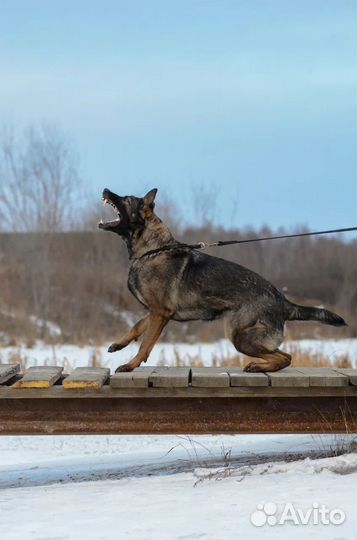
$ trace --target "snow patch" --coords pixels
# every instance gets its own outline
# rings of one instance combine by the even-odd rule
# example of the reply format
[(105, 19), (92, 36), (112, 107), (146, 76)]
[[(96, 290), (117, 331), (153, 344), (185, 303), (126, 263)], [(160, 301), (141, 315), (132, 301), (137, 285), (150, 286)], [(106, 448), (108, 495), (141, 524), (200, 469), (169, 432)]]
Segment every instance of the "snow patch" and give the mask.
[(32, 314), (29, 318), (30, 320), (39, 330), (47, 332), (48, 335), (52, 338), (60, 337), (62, 335), (62, 331), (60, 327), (56, 324), (50, 321), (42, 319)]
[[(338, 449), (352, 438), (347, 436), (263, 435), (209, 436), (77, 436), (0, 437), (0, 476), (3, 483), (0, 493), (0, 538), (18, 540), (53, 539), (74, 540), (89, 539), (162, 540), (205, 539), (238, 540), (309, 539), (313, 540), (354, 539), (356, 535), (356, 454), (350, 454), (329, 458), (281, 461), (286, 454), (316, 452), (326, 448)], [(260, 503), (272, 502), (280, 508), (290, 501), (296, 508), (307, 509), (317, 502), (330, 508), (341, 508), (347, 517), (342, 525), (295, 526), (289, 523), (278, 527), (255, 527), (250, 518)], [(197, 481), (199, 473), (216, 472), (220, 468), (211, 466), (214, 459), (220, 460), (231, 449), (231, 458), (241, 460), (237, 470), (249, 469), (249, 474), (228, 474), (219, 481)], [(274, 459), (260, 463), (269, 452), (275, 453)]]

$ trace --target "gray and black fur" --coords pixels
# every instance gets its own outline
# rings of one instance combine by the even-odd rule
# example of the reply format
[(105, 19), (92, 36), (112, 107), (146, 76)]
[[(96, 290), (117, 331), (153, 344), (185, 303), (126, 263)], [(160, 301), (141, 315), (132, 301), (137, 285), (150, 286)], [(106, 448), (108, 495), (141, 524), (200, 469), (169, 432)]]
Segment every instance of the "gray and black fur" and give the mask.
[(282, 342), (285, 321), (300, 320), (312, 320), (336, 326), (345, 326), (345, 322), (340, 316), (325, 309), (300, 306), (291, 302), (269, 282), (256, 273), (235, 263), (194, 250), (175, 240), (170, 231), (154, 213), (154, 201), (157, 190), (151, 190), (143, 199), (132, 196), (121, 197), (106, 189), (103, 192), (103, 200), (112, 206), (118, 216), (115, 220), (99, 224), (99, 228), (116, 233), (124, 239), (127, 245), (131, 262), (127, 286), (140, 303), (148, 309), (148, 315), (141, 320), (118, 342), (109, 346), (109, 352), (120, 350), (144, 334), (138, 354), (127, 364), (120, 366), (116, 371), (130, 371), (146, 361), (156, 341), (170, 319), (178, 321), (201, 320), (211, 320), (227, 315), (230, 321), (232, 343), (239, 352), (257, 359), (246, 365), (245, 371), (257, 372), (276, 371), (291, 364), (291, 356), (278, 348)]

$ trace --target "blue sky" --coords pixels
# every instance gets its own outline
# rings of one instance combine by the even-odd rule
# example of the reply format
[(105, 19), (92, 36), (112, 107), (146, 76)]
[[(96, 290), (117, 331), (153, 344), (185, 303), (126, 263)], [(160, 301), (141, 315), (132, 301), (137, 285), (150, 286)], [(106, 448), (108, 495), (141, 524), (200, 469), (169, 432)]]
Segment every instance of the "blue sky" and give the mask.
[(301, 223), (316, 228), (355, 225), (357, 196), (356, 121), (356, 1), (341, 0), (129, 1), (66, 1), (2, 0), (0, 20), (0, 121), (17, 126), (41, 122), (54, 122), (71, 136), (80, 158), (80, 169), (90, 191), (99, 195), (104, 186), (123, 194), (141, 194), (155, 185), (177, 202), (186, 219), (194, 221), (192, 186), (217, 193), (217, 222), (236, 227), (269, 225), (291, 227)]

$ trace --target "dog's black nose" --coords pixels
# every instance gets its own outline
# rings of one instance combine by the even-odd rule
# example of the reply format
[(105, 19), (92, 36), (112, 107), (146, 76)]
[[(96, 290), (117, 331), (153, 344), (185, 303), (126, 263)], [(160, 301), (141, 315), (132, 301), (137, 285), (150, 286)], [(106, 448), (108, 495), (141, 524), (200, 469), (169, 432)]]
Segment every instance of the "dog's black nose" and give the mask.
[(109, 189), (105, 188), (103, 191), (102, 195), (103, 199), (109, 198), (111, 194), (111, 191)]

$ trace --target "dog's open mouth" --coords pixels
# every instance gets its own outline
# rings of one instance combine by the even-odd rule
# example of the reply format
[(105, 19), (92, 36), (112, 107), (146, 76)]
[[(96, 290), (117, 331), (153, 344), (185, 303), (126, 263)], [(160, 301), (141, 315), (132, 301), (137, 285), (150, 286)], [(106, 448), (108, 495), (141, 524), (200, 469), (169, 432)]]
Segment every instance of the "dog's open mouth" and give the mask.
[(108, 229), (112, 228), (116, 226), (120, 223), (121, 219), (121, 216), (119, 211), (115, 204), (108, 198), (106, 197), (102, 197), (103, 204), (105, 205), (107, 204), (112, 207), (117, 217), (115, 220), (113, 220), (105, 222), (101, 219), (99, 223), (98, 222), (98, 227), (102, 229)]

